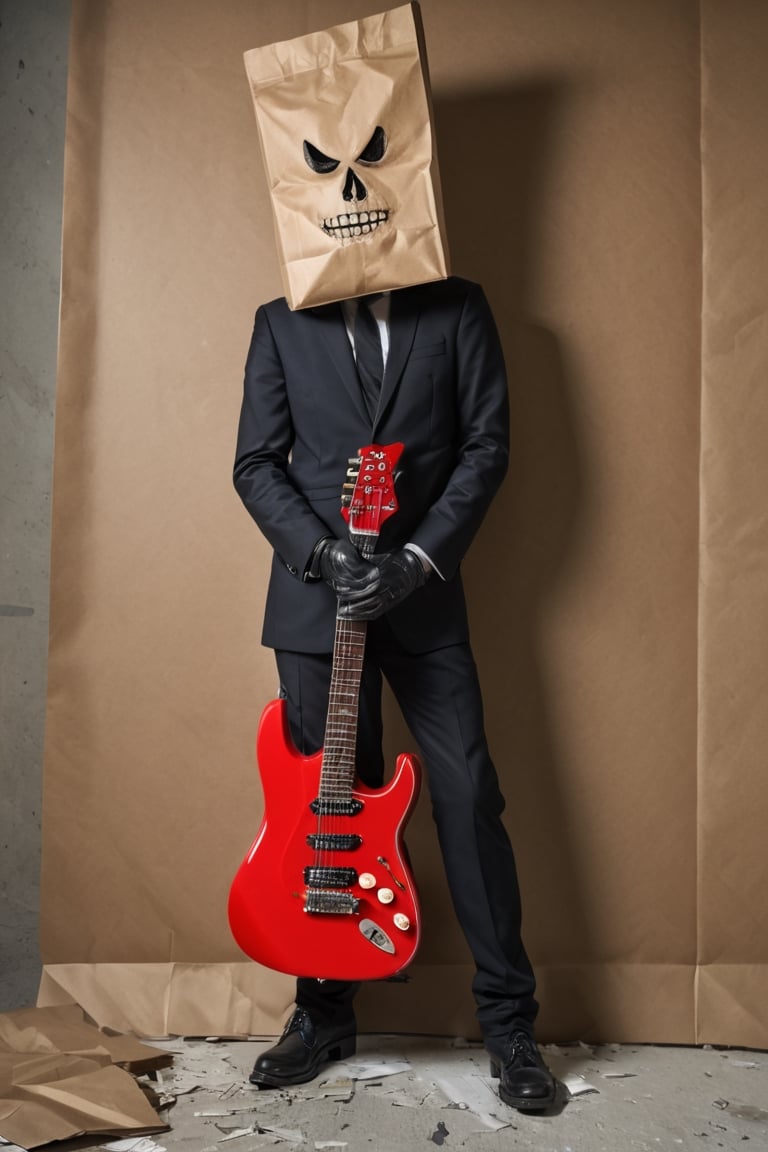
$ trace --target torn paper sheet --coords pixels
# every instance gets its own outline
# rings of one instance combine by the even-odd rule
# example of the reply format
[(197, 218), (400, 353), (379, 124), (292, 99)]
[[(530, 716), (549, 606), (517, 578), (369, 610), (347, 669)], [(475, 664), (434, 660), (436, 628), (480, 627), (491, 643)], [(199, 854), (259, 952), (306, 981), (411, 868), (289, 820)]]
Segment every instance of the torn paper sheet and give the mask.
[(565, 1086), (571, 1096), (576, 1096), (587, 1093), (593, 1092), (598, 1093), (599, 1089), (587, 1081), (581, 1076), (574, 1074), (569, 1074), (561, 1078), (561, 1081)]
[(131, 1137), (106, 1143), (101, 1147), (109, 1152), (167, 1152), (166, 1148), (149, 1137)]
[(303, 1143), (305, 1139), (304, 1133), (297, 1129), (287, 1129), (266, 1125), (259, 1125), (259, 1131), (276, 1137), (280, 1140), (292, 1143), (299, 1144)]
[(341, 1077), (330, 1081), (322, 1081), (318, 1086), (312, 1085), (301, 1087), (295, 1092), (295, 1098), (305, 1100), (332, 1099), (339, 1103), (349, 1103), (356, 1093), (356, 1082), (348, 1077)]
[(245, 1136), (259, 1133), (260, 1129), (257, 1123), (245, 1127), (226, 1129), (217, 1126), (223, 1134), (220, 1139), (219, 1143), (241, 1138)]
[(510, 1126), (512, 1120), (500, 1118), (497, 1114), (503, 1107), (498, 1096), (483, 1076), (471, 1073), (435, 1077), (433, 1081), (453, 1107), (465, 1107), (482, 1122), (484, 1126), (492, 1130), (497, 1130)]
[(266, 1135), (271, 1137), (276, 1141), (282, 1141), (294, 1144), (303, 1144), (306, 1136), (299, 1129), (286, 1129), (278, 1127), (254, 1123), (246, 1127), (225, 1129), (217, 1124), (217, 1128), (224, 1134), (218, 1139), (217, 1144), (239, 1139), (251, 1135)]
[(192, 1114), (197, 1118), (223, 1118), (229, 1116), (240, 1114), (253, 1114), (253, 1106), (249, 1105), (245, 1107), (226, 1109), (207, 1109), (196, 1111)]
[(338, 1078), (346, 1077), (357, 1081), (377, 1079), (405, 1072), (411, 1071), (412, 1067), (409, 1061), (405, 1060), (394, 1060), (396, 1061), (348, 1063), (336, 1064), (333, 1070), (338, 1074)]

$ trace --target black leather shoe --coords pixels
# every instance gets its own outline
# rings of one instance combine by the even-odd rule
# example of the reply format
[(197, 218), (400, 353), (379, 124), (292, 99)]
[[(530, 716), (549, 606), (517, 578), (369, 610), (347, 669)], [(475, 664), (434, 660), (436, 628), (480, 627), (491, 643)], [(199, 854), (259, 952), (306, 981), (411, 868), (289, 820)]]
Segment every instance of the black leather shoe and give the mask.
[(264, 1052), (257, 1058), (249, 1080), (260, 1087), (281, 1087), (304, 1083), (313, 1079), (318, 1075), (321, 1064), (328, 1061), (343, 1059), (353, 1055), (356, 1049), (356, 1026), (354, 1017), (348, 1017), (341, 1021), (315, 1026), (308, 1012), (302, 1008), (297, 1008), (288, 1021), (281, 1038), (276, 1045)]
[(525, 1111), (543, 1110), (552, 1105), (556, 1097), (556, 1082), (544, 1061), (532, 1036), (524, 1030), (514, 1031), (504, 1045), (501, 1054), (491, 1053), (491, 1076), (499, 1079), (499, 1095), (504, 1102), (514, 1108)]

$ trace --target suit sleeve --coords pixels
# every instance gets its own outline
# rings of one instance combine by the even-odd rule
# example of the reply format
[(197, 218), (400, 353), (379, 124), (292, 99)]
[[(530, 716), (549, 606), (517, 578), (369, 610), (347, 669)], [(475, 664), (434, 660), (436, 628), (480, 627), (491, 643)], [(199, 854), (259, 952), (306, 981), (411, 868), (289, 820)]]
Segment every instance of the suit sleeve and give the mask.
[(481, 524), (489, 506), (507, 471), (509, 455), (509, 406), (507, 380), (501, 344), (491, 310), (480, 285), (472, 284), (467, 294), (456, 334), (456, 400), (458, 408), (458, 434), (454, 448), (455, 462), (443, 490), (409, 539), (428, 556), (439, 573), (447, 579), (453, 576)]
[(284, 370), (266, 309), (260, 308), (257, 312), (245, 369), (244, 392), (239, 423), (233, 480), (237, 491), (245, 506), (281, 560), (292, 574), (300, 578), (305, 578), (314, 546), (320, 537), (329, 534), (328, 526), (316, 515), (307, 501), (290, 480), (288, 468), (294, 437), (294, 431)]

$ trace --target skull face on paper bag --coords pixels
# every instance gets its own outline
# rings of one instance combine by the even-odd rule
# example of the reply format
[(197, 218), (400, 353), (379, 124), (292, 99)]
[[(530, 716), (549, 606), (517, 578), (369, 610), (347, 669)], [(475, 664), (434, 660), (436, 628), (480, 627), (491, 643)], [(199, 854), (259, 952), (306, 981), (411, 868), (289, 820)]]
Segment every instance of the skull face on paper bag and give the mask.
[(285, 294), (293, 309), (444, 278), (448, 273), (426, 71), (415, 4), (384, 14), (248, 52), (245, 57), (269, 184)]
[[(392, 210), (382, 206), (375, 206), (375, 181), (367, 186), (358, 174), (361, 166), (375, 165), (383, 160), (387, 147), (387, 138), (383, 126), (377, 125), (367, 145), (355, 159), (353, 169), (351, 160), (346, 168), (341, 195), (346, 209), (334, 216), (323, 217), (321, 226), (325, 233), (340, 241), (361, 239), (388, 222)], [(327, 175), (338, 171), (341, 161), (326, 155), (305, 139), (303, 147), (305, 160), (312, 171), (319, 174)], [(369, 187), (374, 188), (374, 196), (369, 199)]]

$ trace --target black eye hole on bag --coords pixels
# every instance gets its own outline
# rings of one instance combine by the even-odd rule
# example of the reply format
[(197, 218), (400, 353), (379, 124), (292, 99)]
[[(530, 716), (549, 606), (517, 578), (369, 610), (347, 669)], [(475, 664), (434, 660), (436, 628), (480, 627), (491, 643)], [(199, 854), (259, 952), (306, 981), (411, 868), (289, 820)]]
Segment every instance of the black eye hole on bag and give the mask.
[[(303, 143), (303, 152), (306, 163), (315, 172), (321, 174), (328, 174), (333, 172), (339, 167), (340, 161), (326, 155), (306, 139)], [(384, 129), (378, 125), (366, 146), (357, 158), (357, 162), (367, 165), (372, 165), (380, 162), (386, 151), (388, 143)]]
[(388, 142), (384, 130), (381, 126), (377, 126), (371, 138), (362, 152), (357, 158), (358, 162), (365, 164), (374, 164), (379, 162), (385, 154)]
[(314, 146), (305, 140), (303, 143), (303, 151), (306, 162), (311, 169), (315, 172), (323, 174), (327, 174), (333, 172), (338, 168), (340, 161), (327, 156)]

